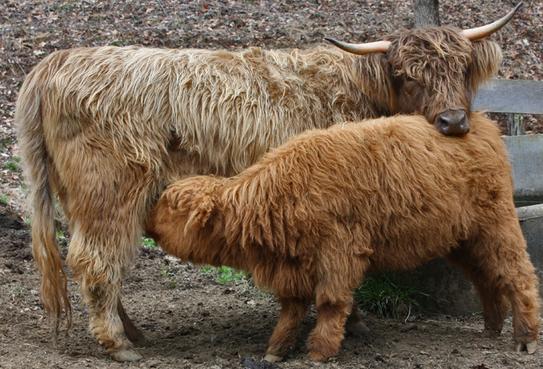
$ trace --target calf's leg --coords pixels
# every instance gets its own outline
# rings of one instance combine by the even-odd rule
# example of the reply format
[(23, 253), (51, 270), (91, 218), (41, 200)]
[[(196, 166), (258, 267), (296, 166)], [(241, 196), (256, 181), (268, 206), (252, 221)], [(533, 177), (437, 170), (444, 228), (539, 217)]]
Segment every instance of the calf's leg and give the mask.
[(320, 275), (320, 280), (315, 289), (315, 303), (317, 311), (317, 319), (316, 326), (310, 334), (308, 341), (309, 356), (312, 361), (324, 361), (338, 353), (344, 336), (346, 322), (353, 309), (353, 291), (360, 283), (368, 264), (367, 253), (352, 254), (353, 246), (346, 243), (342, 248), (337, 246), (352, 238), (350, 234), (344, 235), (341, 231), (342, 227), (338, 227), (335, 239), (328, 240), (329, 244), (323, 246), (320, 255), (318, 275)]
[(486, 260), (478, 260), (479, 256), (473, 251), (474, 244), (464, 243), (460, 248), (453, 251), (447, 258), (452, 264), (458, 266), (463, 270), (465, 275), (475, 286), (480, 298), (483, 311), (485, 334), (489, 336), (496, 336), (500, 334), (502, 330), (505, 318), (510, 307), (506, 295), (505, 287), (500, 284), (500, 280), (496, 278), (493, 270), (483, 266)]
[(370, 332), (369, 328), (364, 324), (362, 316), (360, 311), (357, 305), (353, 304), (352, 310), (347, 320), (346, 325), (346, 329), (347, 333), (356, 337), (363, 337), (367, 336)]
[(324, 361), (338, 353), (344, 336), (345, 324), (352, 307), (352, 298), (350, 299), (332, 301), (328, 300), (320, 301), (317, 305), (317, 322), (315, 327), (311, 333), (308, 340), (309, 356), (312, 361)]
[(301, 322), (307, 313), (309, 302), (304, 300), (289, 298), (280, 298), (281, 309), (280, 316), (272, 335), (269, 341), (268, 346), (264, 360), (271, 362), (281, 361), (283, 357), (294, 345), (297, 336), (297, 332)]
[(503, 284), (505, 285), (506, 294), (511, 304), (513, 317), (513, 334), (517, 351), (522, 351), (526, 350), (529, 354), (533, 354), (536, 350), (539, 331), (540, 318), (538, 281), (534, 267), (529, 258), (526, 248), (526, 244), (517, 221), (515, 220), (514, 224), (494, 239), (496, 244), (500, 246), (499, 258), (503, 260), (502, 271)]
[(482, 229), (474, 242), (469, 247), (468, 254), (470, 258), (471, 270), (477, 281), (485, 309), (485, 328), (497, 330), (501, 328), (505, 311), (504, 297), (508, 299), (512, 307), (514, 338), (518, 351), (526, 350), (529, 354), (536, 351), (539, 329), (539, 303), (538, 280), (526, 249), (526, 244), (517, 219), (512, 215), (504, 215), (492, 224)]

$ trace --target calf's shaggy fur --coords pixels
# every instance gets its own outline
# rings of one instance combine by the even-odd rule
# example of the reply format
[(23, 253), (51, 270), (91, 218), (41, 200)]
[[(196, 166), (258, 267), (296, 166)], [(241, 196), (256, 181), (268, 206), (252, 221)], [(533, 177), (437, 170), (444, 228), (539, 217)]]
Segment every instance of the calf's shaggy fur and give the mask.
[(478, 289), (484, 310), (485, 329), (492, 333), (500, 333), (510, 303), (513, 315), (514, 338), (518, 349), (534, 353), (537, 344), (539, 324), (538, 282), (527, 252), (514, 207), (510, 168), (499, 131), (492, 121), (479, 114), (473, 114), (471, 133), (462, 138), (444, 138), (420, 116), (400, 116), (367, 121), (362, 124), (338, 124), (327, 130), (314, 130), (301, 135), (267, 154), (259, 162), (232, 178), (198, 176), (174, 182), (162, 195), (146, 227), (167, 253), (198, 263), (229, 266), (250, 271), (256, 285), (271, 291), (278, 297), (282, 310), (267, 350), (267, 360), (280, 359), (294, 343), (296, 328), (313, 300), (317, 309), (317, 323), (308, 340), (309, 354), (313, 360), (324, 360), (337, 353), (343, 338), (345, 323), (353, 304), (352, 293), (368, 271), (411, 269), (436, 257), (446, 257), (463, 269)]

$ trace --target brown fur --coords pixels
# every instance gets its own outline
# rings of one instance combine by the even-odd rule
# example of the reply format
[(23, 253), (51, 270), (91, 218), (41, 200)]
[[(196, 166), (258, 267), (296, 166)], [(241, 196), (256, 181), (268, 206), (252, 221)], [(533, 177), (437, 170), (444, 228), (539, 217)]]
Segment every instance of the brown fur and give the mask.
[[(253, 48), (237, 52), (194, 50), (173, 50), (127, 47), (82, 48), (55, 52), (36, 66), (26, 79), (21, 89), (15, 116), (21, 150), (31, 188), (33, 215), (33, 252), (42, 276), (41, 298), (47, 311), (58, 320), (64, 311), (70, 317), (70, 307), (61, 260), (54, 238), (53, 199), (57, 195), (72, 232), (67, 261), (81, 285), (83, 297), (89, 306), (91, 331), (116, 359), (137, 358), (122, 328), (130, 325), (126, 314), (120, 315), (120, 284), (124, 273), (132, 264), (148, 210), (166, 184), (187, 175), (212, 173), (229, 176), (237, 173), (253, 163), (271, 147), (278, 146), (292, 136), (308, 129), (327, 127), (334, 123), (392, 114), (402, 111), (420, 112), (430, 116), (450, 103), (455, 106), (468, 103), (472, 89), (496, 70), (500, 60), (499, 46), (489, 41), (471, 43), (460, 37), (455, 29), (441, 28), (423, 32), (418, 30), (391, 37), (393, 46), (387, 54), (357, 57), (332, 49), (317, 48), (304, 51), (269, 51)], [(414, 90), (418, 96), (409, 97)]]
[(215, 265), (227, 265), (250, 271), (256, 285), (271, 291), (279, 298), (283, 309), (268, 349), (269, 355), (282, 356), (292, 344), (295, 328), (302, 318), (309, 302), (314, 299), (318, 313), (316, 326), (309, 338), (310, 358), (323, 360), (337, 353), (343, 336), (343, 327), (353, 304), (352, 293), (368, 271), (411, 269), (437, 257), (447, 257), (463, 267), (479, 289), (484, 309), (486, 328), (493, 332), (501, 331), (508, 301), (513, 309), (514, 338), (519, 343), (532, 346), (538, 337), (539, 319), (538, 283), (516, 215), (512, 194), (511, 171), (498, 128), (483, 115), (473, 114), (473, 131), (463, 138), (447, 138), (436, 132), (421, 116), (400, 116), (353, 124), (339, 124), (327, 130), (314, 130), (301, 135), (266, 155), (257, 163), (233, 178), (198, 176), (173, 183), (162, 195), (150, 220), (149, 229), (165, 251), (184, 260)]

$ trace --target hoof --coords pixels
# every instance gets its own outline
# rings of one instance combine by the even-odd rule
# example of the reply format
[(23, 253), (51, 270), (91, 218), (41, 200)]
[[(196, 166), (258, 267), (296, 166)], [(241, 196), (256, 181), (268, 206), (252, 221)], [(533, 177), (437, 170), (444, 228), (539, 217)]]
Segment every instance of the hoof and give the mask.
[(516, 351), (518, 352), (522, 352), (525, 351), (529, 354), (533, 354), (536, 352), (537, 348), (537, 341), (530, 341), (532, 342), (524, 343), (517, 343), (516, 347)]
[(314, 362), (321, 363), (326, 361), (329, 357), (319, 352), (309, 352), (309, 359)]
[(124, 349), (111, 353), (111, 355), (112, 359), (119, 362), (134, 362), (142, 359), (143, 358), (140, 354), (133, 350), (129, 349)]
[(364, 323), (359, 321), (359, 322), (347, 325), (346, 328), (347, 333), (355, 337), (361, 338), (369, 336), (370, 332), (370, 330)]
[(492, 338), (496, 338), (500, 336), (501, 334), (501, 330), (485, 328), (483, 331), (483, 336), (485, 337)]
[(283, 358), (282, 357), (271, 354), (266, 354), (264, 358), (264, 361), (271, 362), (269, 363), (273, 363), (277, 362), (282, 361)]

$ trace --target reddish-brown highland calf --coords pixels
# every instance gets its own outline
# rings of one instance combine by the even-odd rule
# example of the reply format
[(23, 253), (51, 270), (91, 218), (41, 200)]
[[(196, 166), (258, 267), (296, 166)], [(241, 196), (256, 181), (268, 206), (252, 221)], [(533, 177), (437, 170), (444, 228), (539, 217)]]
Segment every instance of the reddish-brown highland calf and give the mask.
[(337, 354), (344, 335), (344, 326), (353, 305), (352, 293), (368, 271), (410, 269), (437, 257), (445, 257), (462, 268), (478, 289), (484, 311), (485, 331), (496, 334), (501, 331), (509, 303), (512, 308), (514, 337), (518, 349), (533, 353), (537, 346), (539, 323), (538, 281), (528, 255), (513, 203), (511, 174), (505, 150), (496, 125), (481, 114), (473, 114), (471, 133), (461, 138), (444, 137), (420, 116), (399, 116), (366, 121), (362, 124), (344, 123), (325, 130), (314, 130), (301, 135), (267, 154), (259, 162), (232, 178), (198, 176), (175, 182), (163, 193), (149, 221), (148, 230), (168, 253), (193, 262), (229, 266), (250, 271), (256, 285), (271, 291), (278, 297), (282, 310), (276, 327), (270, 339), (265, 359), (273, 361), (281, 359), (295, 341), (295, 331), (312, 301), (317, 307), (317, 323), (308, 340), (309, 357), (319, 362)]

